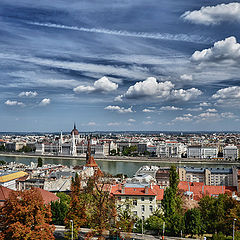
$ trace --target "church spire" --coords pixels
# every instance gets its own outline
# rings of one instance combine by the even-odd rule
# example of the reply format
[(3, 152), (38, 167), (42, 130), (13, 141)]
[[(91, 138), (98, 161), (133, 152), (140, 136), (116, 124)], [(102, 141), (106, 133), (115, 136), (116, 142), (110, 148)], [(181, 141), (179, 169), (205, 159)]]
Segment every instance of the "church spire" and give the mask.
[(90, 137), (88, 137), (88, 142), (87, 149), (86, 162), (87, 163), (88, 163), (91, 157), (91, 148), (90, 141)]

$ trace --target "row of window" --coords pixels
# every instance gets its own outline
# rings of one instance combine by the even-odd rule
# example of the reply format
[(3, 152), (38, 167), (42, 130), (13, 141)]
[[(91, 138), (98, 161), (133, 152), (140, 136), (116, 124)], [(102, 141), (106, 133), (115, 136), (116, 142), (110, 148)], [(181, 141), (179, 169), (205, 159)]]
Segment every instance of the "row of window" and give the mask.
[[(135, 198), (133, 201), (133, 205), (137, 206), (137, 201)], [(151, 203), (153, 201), (153, 197), (150, 197), (149, 200)], [(146, 199), (143, 197), (141, 197), (141, 201), (144, 201)], [(118, 200), (121, 200), (123, 198), (119, 197), (118, 196)], [(126, 197), (126, 200), (129, 200), (129, 197)]]

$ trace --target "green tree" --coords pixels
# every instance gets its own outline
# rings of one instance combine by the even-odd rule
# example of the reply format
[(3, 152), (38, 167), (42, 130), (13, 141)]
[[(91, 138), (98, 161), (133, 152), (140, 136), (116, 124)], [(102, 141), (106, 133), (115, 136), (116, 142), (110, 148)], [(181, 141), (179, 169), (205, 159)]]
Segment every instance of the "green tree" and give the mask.
[(40, 156), (37, 161), (38, 161), (37, 167), (42, 167), (43, 165), (43, 160)]
[(204, 231), (204, 224), (202, 220), (200, 209), (196, 208), (195, 208), (188, 210), (185, 214), (185, 232), (189, 234), (191, 234), (191, 236), (196, 235), (202, 234)]
[(61, 202), (55, 201), (57, 202), (51, 202), (52, 221), (53, 224), (58, 225), (64, 225), (64, 222), (68, 208), (66, 204), (60, 201)]
[(146, 221), (146, 229), (150, 230), (154, 230), (158, 235), (162, 233), (163, 229), (164, 217), (159, 211), (157, 211), (153, 213), (154, 214), (150, 216)]
[(162, 202), (164, 213), (164, 217), (166, 224), (166, 233), (170, 234), (171, 235), (179, 235), (180, 232), (184, 230), (184, 225), (185, 227), (182, 205), (182, 200), (180, 195), (178, 191), (179, 177), (175, 166), (171, 166), (169, 180), (170, 178), (170, 185), (164, 192), (164, 197)]

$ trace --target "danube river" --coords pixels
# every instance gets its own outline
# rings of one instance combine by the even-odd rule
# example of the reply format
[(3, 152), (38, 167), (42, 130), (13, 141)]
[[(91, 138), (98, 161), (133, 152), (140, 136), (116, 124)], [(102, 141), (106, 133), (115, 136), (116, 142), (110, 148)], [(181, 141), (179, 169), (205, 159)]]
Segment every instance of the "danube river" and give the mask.
[[(142, 161), (138, 162), (128, 161), (119, 161), (103, 160), (99, 160), (95, 162), (97, 162), (102, 171), (109, 173), (113, 175), (120, 173), (126, 174), (128, 177), (132, 177), (139, 168), (144, 165), (155, 165), (163, 167), (167, 167), (173, 165), (173, 163), (161, 162)], [(44, 164), (60, 164), (70, 166), (82, 165), (86, 162), (84, 160), (74, 159), (50, 158), (46, 158), (42, 157), (44, 161)], [(0, 156), (0, 160), (5, 160), (3, 161), (10, 162), (23, 163), (28, 165), (32, 162), (37, 162), (38, 157), (10, 156)], [(174, 164), (178, 166), (181, 164), (181, 166), (205, 167), (220, 167), (218, 168), (225, 167), (231, 167), (232, 165), (240, 167), (240, 164), (224, 164), (220, 163), (218, 164), (214, 163), (210, 164), (192, 163), (176, 163)]]

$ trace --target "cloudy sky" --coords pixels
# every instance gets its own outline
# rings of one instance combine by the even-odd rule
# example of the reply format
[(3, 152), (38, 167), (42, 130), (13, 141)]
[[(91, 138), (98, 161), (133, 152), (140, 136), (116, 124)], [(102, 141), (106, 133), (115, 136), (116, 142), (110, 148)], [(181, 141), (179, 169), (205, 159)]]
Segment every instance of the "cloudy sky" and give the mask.
[(240, 2), (209, 0), (147, 0), (80, 0), (43, 0), (39, 1), (23, 0), (1, 0), (0, 7), (0, 131), (48, 131), (71, 130), (74, 121), (80, 131), (111, 130), (155, 130), (159, 131), (170, 130), (184, 131), (203, 130), (240, 130), (240, 34), (239, 30), (240, 18)]

